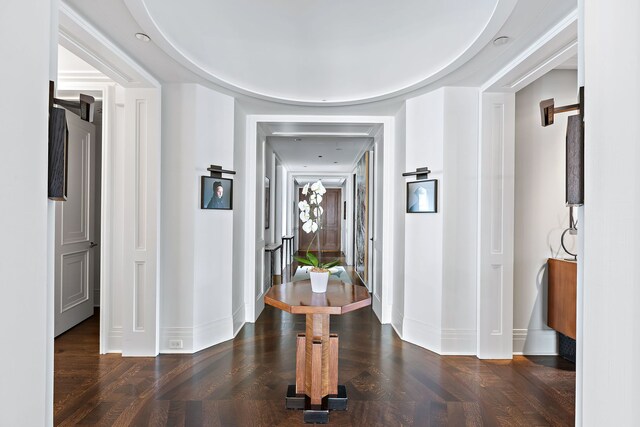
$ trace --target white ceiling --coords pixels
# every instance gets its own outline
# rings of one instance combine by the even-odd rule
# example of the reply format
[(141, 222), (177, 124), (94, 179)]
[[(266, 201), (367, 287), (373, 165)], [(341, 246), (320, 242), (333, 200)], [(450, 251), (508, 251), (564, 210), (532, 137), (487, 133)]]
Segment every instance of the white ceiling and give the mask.
[[(512, 60), (576, 8), (576, 0), (459, 0), (452, 2), (433, 0), (405, 0), (398, 2), (379, 0), (322, 1), (318, 0), (282, 0), (267, 2), (263, 0), (184, 0), (180, 2), (153, 0), (114, 0), (106, 2), (79, 0), (62, 0), (133, 57), (162, 82), (194, 82), (224, 88), (233, 92), (270, 100), (311, 105), (331, 105), (360, 103), (397, 96), (422, 87), (429, 89), (444, 85), (480, 85)], [(510, 43), (495, 48), (491, 41), (498, 35), (509, 35)], [(152, 43), (142, 43), (133, 36), (140, 30), (152, 36)]]
[(377, 124), (347, 124), (325, 123), (262, 123), (261, 128), (267, 137), (267, 141), (274, 151), (281, 162), (292, 174), (312, 174), (321, 170), (325, 177), (334, 174), (349, 174), (364, 152), (371, 147), (374, 137), (379, 130), (381, 125)]
[(558, 69), (577, 70), (578, 68), (578, 60), (577, 55), (574, 55), (566, 61), (555, 68)]

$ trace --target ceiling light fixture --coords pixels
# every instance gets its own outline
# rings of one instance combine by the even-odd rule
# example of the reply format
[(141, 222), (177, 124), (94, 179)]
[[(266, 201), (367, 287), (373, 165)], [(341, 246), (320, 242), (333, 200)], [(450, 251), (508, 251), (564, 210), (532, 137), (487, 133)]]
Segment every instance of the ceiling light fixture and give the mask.
[(303, 140), (300, 138), (294, 138), (294, 142), (300, 142)]
[(496, 46), (501, 46), (507, 44), (510, 40), (511, 39), (507, 36), (502, 36), (495, 38), (493, 41), (493, 45)]
[(319, 159), (320, 158), (324, 157), (322, 155), (318, 155)]
[(149, 36), (143, 33), (136, 33), (135, 36), (137, 39), (145, 43), (150, 41), (151, 40)]

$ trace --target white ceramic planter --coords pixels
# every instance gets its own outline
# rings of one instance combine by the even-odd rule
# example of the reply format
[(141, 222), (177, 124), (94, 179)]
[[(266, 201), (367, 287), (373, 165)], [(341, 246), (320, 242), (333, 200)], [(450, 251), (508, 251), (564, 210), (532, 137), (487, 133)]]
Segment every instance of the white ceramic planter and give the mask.
[(331, 272), (319, 272), (309, 271), (311, 284), (313, 292), (320, 293), (326, 292), (327, 288), (328, 280)]

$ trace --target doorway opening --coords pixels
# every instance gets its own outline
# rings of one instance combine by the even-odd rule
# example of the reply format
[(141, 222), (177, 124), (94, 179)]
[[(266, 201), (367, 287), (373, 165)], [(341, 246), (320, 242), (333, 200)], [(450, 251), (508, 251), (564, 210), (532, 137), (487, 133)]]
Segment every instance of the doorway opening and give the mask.
[[(382, 162), (387, 157), (391, 157), (393, 118), (385, 117), (317, 116), (247, 116), (248, 129), (256, 129), (247, 135), (247, 149), (249, 153), (255, 151), (255, 165), (247, 165), (248, 182), (259, 183), (247, 196), (245, 207), (255, 203), (255, 208), (247, 209), (246, 224), (255, 223), (257, 234), (255, 242), (247, 241), (246, 254), (251, 254), (256, 258), (255, 270), (247, 277), (245, 288), (247, 320), (255, 320), (264, 307), (263, 296), (273, 279), (269, 274), (270, 257), (274, 255), (275, 275), (282, 274), (281, 268), (290, 264), (290, 258), (282, 260), (279, 253), (264, 249), (267, 245), (280, 244), (284, 235), (293, 236), (295, 251), (306, 253), (311, 237), (301, 229), (299, 205), (302, 187), (320, 180), (328, 191), (331, 202), (332, 226), (322, 230), (320, 250), (313, 246), (310, 251), (343, 255), (345, 264), (357, 268), (361, 259), (359, 278), (373, 295), (374, 310), (380, 319), (384, 319), (382, 303), (384, 293), (390, 299), (391, 288), (383, 289), (381, 284), (385, 269), (381, 262), (384, 250), (391, 251), (391, 246), (384, 248), (382, 242), (385, 215), (393, 216), (392, 206), (382, 204), (383, 184), (392, 182), (392, 163)], [(361, 168), (362, 186), (359, 201), (351, 197), (360, 181), (353, 178), (358, 166), (368, 159), (368, 167)], [(265, 196), (267, 192), (261, 184), (266, 177), (271, 183), (271, 211), (269, 217), (265, 215)], [(354, 216), (363, 212), (361, 222), (354, 221)], [(390, 224), (386, 224), (386, 233), (392, 233)], [(391, 276), (393, 271), (390, 267), (385, 273)], [(277, 182), (274, 194), (272, 182)], [(279, 211), (278, 219), (272, 216)], [(274, 201), (277, 205), (277, 212), (273, 207)], [(268, 225), (265, 218), (272, 218)], [(360, 232), (360, 239), (354, 238)]]
[(108, 131), (110, 116), (105, 122), (104, 105), (107, 89), (114, 86), (115, 82), (63, 47), (58, 46), (58, 81), (56, 97), (61, 99), (78, 100), (80, 93), (95, 97), (95, 106), (93, 122), (85, 121), (71, 111), (67, 111), (66, 116), (68, 132), (67, 171), (67, 201), (56, 202), (55, 213), (55, 270), (54, 336), (58, 336), (94, 315), (99, 315), (101, 296), (101, 269), (102, 171), (102, 146), (111, 135)]

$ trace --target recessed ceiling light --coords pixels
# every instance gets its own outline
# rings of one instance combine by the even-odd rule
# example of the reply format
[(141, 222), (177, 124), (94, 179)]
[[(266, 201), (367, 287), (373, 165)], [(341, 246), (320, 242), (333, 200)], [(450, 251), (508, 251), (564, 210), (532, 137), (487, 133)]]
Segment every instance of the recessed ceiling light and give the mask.
[(307, 165), (302, 166), (305, 168), (307, 168)]
[(507, 44), (510, 40), (511, 39), (507, 36), (500, 36), (493, 40), (493, 45), (496, 46), (501, 46)]
[(150, 37), (147, 35), (143, 33), (136, 33), (135, 36), (138, 40), (145, 42), (149, 42), (150, 41)]
[(343, 149), (338, 147), (337, 149), (336, 147), (336, 151), (342, 151)]
[(322, 155), (318, 155), (319, 159), (320, 158), (324, 157)]
[(294, 138), (294, 141), (296, 142), (300, 142), (303, 140), (300, 138)]
[(339, 162), (335, 161), (332, 163), (336, 164)]

